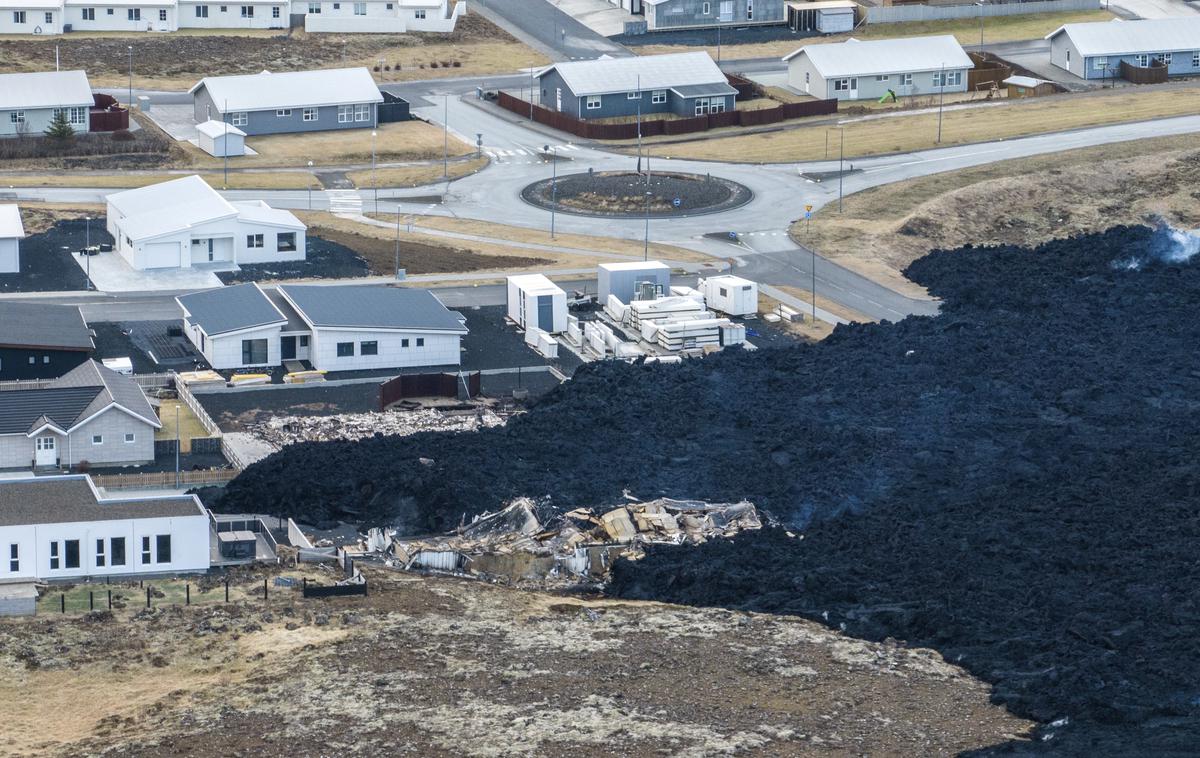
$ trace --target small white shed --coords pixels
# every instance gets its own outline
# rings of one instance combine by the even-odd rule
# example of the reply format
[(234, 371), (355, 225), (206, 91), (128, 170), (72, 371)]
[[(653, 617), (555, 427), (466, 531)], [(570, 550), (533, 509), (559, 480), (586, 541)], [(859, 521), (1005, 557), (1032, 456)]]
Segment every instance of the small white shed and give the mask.
[(215, 157), (233, 157), (245, 155), (244, 139), (246, 135), (242, 130), (230, 124), (221, 121), (209, 120), (197, 125), (198, 145), (201, 149)]
[(722, 275), (701, 280), (699, 287), (704, 294), (706, 303), (709, 308), (732, 316), (743, 316), (756, 313), (758, 308), (758, 295), (757, 284), (750, 280), (731, 275)]
[(0, 273), (19, 273), (20, 269), (19, 246), (19, 240), (25, 236), (18, 206), (14, 204), (0, 205)]
[(567, 309), (565, 292), (542, 274), (507, 276), (507, 317), (523, 329), (536, 328), (552, 334), (563, 332), (567, 327)]

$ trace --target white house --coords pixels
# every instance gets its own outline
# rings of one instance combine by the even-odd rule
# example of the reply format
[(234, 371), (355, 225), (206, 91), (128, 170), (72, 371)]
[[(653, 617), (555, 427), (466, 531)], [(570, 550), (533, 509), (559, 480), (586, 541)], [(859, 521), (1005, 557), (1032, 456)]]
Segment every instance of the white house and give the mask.
[(63, 32), (63, 0), (0, 0), (0, 34), (58, 35)]
[(235, 29), (285, 29), (290, 27), (289, 7), (290, 3), (286, 0), (239, 0), (235, 3), (222, 3), (209, 0), (178, 0), (178, 28)]
[(451, 0), (365, 0), (344, 2), (340, 0), (292, 0), (293, 14), (304, 14), (304, 27), (306, 32), (366, 32), (370, 33), (453, 32), (458, 19), (467, 12), (467, 2), (461, 1), (456, 3)]
[(449, 310), (428, 290), (381, 286), (283, 285), (268, 291), (253, 283), (222, 288), (176, 297), (184, 313), (184, 332), (216, 370), (279, 366), (284, 361), (305, 361), (316, 370), (341, 371), (460, 365), (461, 337), (468, 333), (461, 316)]
[(201, 149), (215, 157), (233, 157), (245, 155), (244, 139), (246, 135), (244, 131), (230, 124), (214, 120), (209, 120), (197, 125), (198, 145)]
[(860, 41), (852, 38), (840, 43), (805, 45), (782, 59), (788, 64), (788, 84), (792, 89), (820, 98), (835, 98), (841, 100), (879, 99), (891, 93), (900, 96), (967, 91), (968, 71), (975, 66), (952, 34), (936, 36)]
[(36, 388), (0, 391), (0, 469), (67, 468), (86, 462), (93, 465), (121, 466), (142, 464), (154, 461), (154, 432), (162, 425), (141, 388), (132, 378), (118, 374), (92, 360), (88, 360), (69, 372)]
[(206, 572), (211, 566), (211, 532), (209, 516), (195, 495), (104, 498), (86, 475), (72, 475), (0, 480), (0, 582), (70, 580), (92, 578)]
[(68, 121), (76, 132), (87, 132), (89, 127), (89, 111), (94, 103), (91, 88), (85, 73), (80, 70), (0, 74), (0, 137), (26, 134), (40, 136), (50, 124), (56, 112), (61, 111), (66, 113)]
[(533, 327), (552, 334), (564, 332), (567, 327), (567, 316), (566, 293), (545, 276), (541, 274), (507, 276), (507, 317), (523, 329)]
[(65, 0), (64, 7), (65, 22), (74, 31), (114, 31), (133, 32), (138, 31), (171, 32), (179, 28), (176, 0)]
[(213, 262), (240, 264), (303, 260), (305, 256), (305, 225), (290, 212), (272, 208), (260, 201), (230, 203), (197, 176), (193, 175), (161, 183), (107, 195), (107, 229), (116, 241), (116, 251), (135, 269), (178, 268)]
[(2, 204), (0, 208), (0, 274), (7, 273), (18, 273), (20, 269), (19, 241), (24, 238), (24, 230), (18, 206), (14, 204)]

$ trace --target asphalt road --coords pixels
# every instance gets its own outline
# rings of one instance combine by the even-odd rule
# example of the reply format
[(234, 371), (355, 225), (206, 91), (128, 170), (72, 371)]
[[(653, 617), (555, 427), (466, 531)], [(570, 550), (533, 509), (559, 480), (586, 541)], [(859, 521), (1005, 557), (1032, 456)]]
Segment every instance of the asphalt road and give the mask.
[(545, 51), (555, 60), (588, 60), (604, 55), (615, 57), (627, 57), (633, 54), (625, 48), (596, 33), (546, 0), (473, 0), (474, 6), (511, 33)]

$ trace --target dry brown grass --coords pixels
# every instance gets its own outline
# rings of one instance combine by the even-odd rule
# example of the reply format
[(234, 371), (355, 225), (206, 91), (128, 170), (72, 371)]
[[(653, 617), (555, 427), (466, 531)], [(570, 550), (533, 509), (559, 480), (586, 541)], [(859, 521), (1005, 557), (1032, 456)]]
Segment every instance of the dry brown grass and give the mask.
[(72, 204), (23, 201), (19, 205), (23, 225), (26, 235), (31, 235), (45, 232), (61, 220), (76, 219), (88, 216), (96, 217), (105, 213), (105, 206), (101, 204)]
[[(375, 186), (382, 188), (402, 188), (422, 186), (440, 182), (446, 179), (443, 170), (443, 164), (439, 162), (431, 165), (376, 169), (373, 176), (371, 170), (362, 170), (347, 172), (347, 176), (358, 188), (369, 188)], [(449, 179), (454, 180), (478, 172), (487, 166), (489, 162), (485, 156), (464, 161), (455, 161), (448, 164)]]
[(791, 228), (794, 238), (833, 260), (907, 294), (920, 295), (922, 290), (901, 275), (903, 268), (932, 249), (985, 244), (1037, 245), (1050, 239), (1102, 230), (1116, 224), (1142, 222), (1149, 217), (1160, 217), (1185, 228), (1200, 227), (1200, 134), (1123, 143), (999, 163), (900, 182), (868, 190), (846, 197), (841, 215), (830, 205), (815, 214), (807, 234), (801, 222)]
[[(1064, 95), (1051, 98), (1007, 101), (993, 105), (945, 112), (942, 125), (942, 141), (937, 143), (938, 113), (843, 121), (847, 156), (855, 157), (906, 152), (942, 146), (974, 143), (1034, 134), (1050, 133), (1106, 124), (1142, 121), (1165, 117), (1194, 114), (1200, 106), (1200, 88), (1182, 87), (1148, 91), (1108, 91), (1085, 95)], [(825, 134), (830, 127), (824, 125), (792, 128), (778, 131), (669, 144), (650, 148), (654, 155), (665, 157), (767, 163), (824, 159)]]
[[(0, 185), (25, 188), (36, 187), (74, 187), (108, 189), (120, 189), (140, 187), (178, 178), (188, 174), (179, 172), (173, 173), (147, 173), (141, 174), (76, 171), (71, 173), (54, 174), (10, 173), (0, 174)], [(214, 188), (245, 189), (303, 189), (307, 187), (320, 187), (316, 178), (305, 172), (229, 172), (227, 183), (220, 172), (198, 172), (200, 176)]]

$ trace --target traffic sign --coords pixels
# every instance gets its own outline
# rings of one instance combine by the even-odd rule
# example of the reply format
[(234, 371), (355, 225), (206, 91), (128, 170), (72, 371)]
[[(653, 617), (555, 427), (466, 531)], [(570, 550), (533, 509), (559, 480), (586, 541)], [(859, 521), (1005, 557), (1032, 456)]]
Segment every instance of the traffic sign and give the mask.
[(807, 210), (805, 212), (805, 216), (804, 216), (806, 220), (811, 219), (812, 215), (811, 211)]
[(806, 204), (805, 207), (805, 211), (807, 212), (811, 212), (814, 206), (810, 204)]
[(676, 197), (673, 201), (673, 203), (674, 207), (679, 208), (681, 205), (681, 199)]

